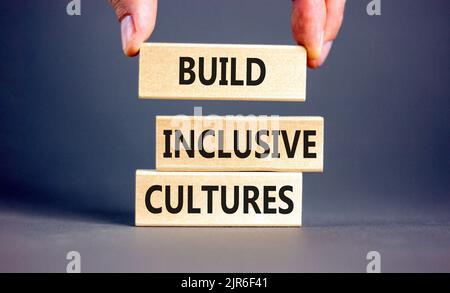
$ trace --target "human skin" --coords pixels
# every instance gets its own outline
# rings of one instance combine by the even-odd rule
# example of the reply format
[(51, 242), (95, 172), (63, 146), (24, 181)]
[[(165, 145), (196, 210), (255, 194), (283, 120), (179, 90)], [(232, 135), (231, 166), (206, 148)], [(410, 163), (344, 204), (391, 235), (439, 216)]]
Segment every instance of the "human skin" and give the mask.
[[(333, 43), (337, 36), (343, 21), (345, 5), (346, 0), (293, 0), (291, 19), (293, 37), (298, 44), (303, 46), (307, 49), (308, 61), (309, 68), (318, 68), (324, 63), (332, 47)], [(157, 0), (108, 0), (113, 8), (121, 25), (122, 47), (125, 55), (130, 56), (138, 55), (141, 44), (150, 38), (155, 26), (157, 14)]]

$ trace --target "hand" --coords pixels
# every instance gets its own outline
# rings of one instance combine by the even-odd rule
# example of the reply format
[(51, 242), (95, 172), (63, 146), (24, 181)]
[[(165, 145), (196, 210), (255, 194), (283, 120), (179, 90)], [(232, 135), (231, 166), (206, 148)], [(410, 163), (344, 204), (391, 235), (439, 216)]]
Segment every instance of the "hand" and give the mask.
[(108, 0), (112, 6), (121, 25), (121, 29), (122, 47), (125, 55), (132, 57), (138, 54), (141, 44), (147, 40), (151, 35), (155, 27), (157, 11), (157, 0)]
[(337, 36), (343, 20), (346, 0), (293, 0), (293, 7), (291, 20), (292, 26), (293, 36), (297, 43), (306, 47), (308, 55), (308, 66), (312, 68), (316, 68), (322, 65), (328, 56), (334, 40)]
[[(292, 20), (292, 27), (293, 35), (298, 44), (306, 47), (308, 54), (308, 66), (312, 68), (316, 68), (323, 64), (330, 51), (333, 41), (336, 37), (341, 26), (343, 18), (345, 4), (345, 0), (293, 0)], [(141, 44), (149, 38), (153, 31), (155, 26), (157, 11), (157, 0), (109, 0), (114, 10), (121, 25), (122, 45), (125, 55), (130, 56), (138, 55)]]

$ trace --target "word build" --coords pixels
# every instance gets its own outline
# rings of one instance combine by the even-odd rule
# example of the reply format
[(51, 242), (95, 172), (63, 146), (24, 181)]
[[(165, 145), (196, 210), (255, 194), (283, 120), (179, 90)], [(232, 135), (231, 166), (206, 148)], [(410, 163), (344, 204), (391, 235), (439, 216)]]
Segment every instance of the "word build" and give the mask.
[(287, 173), (249, 172), (243, 173), (229, 172), (225, 173), (211, 172), (161, 172), (138, 170), (136, 174), (136, 226), (301, 226), (302, 173)]
[(248, 116), (156, 116), (156, 167), (158, 171), (287, 171), (310, 172), (323, 172), (323, 148), (324, 122), (322, 117), (306, 117)]
[(304, 101), (306, 89), (306, 50), (300, 46), (228, 45), (145, 43), (141, 48), (140, 53), (139, 80), (139, 97), (153, 99), (188, 99), (243, 100), (290, 101)]
[[(197, 76), (200, 83), (207, 86), (212, 85), (217, 81), (219, 85), (226, 86), (226, 85), (237, 86), (256, 86), (262, 84), (265, 78), (266, 73), (265, 64), (261, 59), (255, 58), (247, 58), (246, 65), (246, 77), (245, 84), (243, 79), (241, 80), (236, 77), (236, 58), (227, 58), (225, 57), (219, 58), (220, 67), (218, 71), (218, 57), (211, 57), (211, 73), (209, 77), (205, 77), (205, 58), (200, 56), (198, 63), (198, 72), (194, 71), (196, 64), (195, 60), (190, 57), (180, 57), (179, 85), (190, 85), (195, 83)], [(259, 76), (254, 79), (252, 72), (253, 64), (257, 65), (259, 69)], [(227, 77), (227, 63), (230, 61), (231, 66), (230, 71), (230, 81)], [(185, 78), (187, 74), (188, 78)]]

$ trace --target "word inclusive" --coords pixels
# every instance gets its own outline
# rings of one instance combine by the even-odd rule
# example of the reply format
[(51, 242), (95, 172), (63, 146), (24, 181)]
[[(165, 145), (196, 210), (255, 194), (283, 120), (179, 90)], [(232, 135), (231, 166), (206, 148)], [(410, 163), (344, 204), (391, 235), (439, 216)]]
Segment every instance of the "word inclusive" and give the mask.
[[(239, 130), (233, 130), (233, 151), (235, 156), (242, 159), (248, 158), (252, 153), (257, 158), (266, 158), (271, 154), (271, 158), (279, 158), (280, 154), (278, 150), (278, 146), (279, 136), (281, 136), (281, 140), (288, 158), (294, 158), (302, 131), (296, 130), (291, 143), (289, 139), (287, 130), (259, 130), (253, 135), (252, 130), (246, 130), (245, 133), (246, 140), (241, 144), (245, 146), (243, 148), (239, 142)], [(203, 148), (204, 142), (209, 136), (216, 137), (216, 130), (208, 129), (201, 132), (201, 134), (196, 134), (194, 130), (190, 130), (188, 135), (185, 136), (181, 130), (164, 130), (163, 134), (165, 137), (165, 147), (164, 158), (180, 158), (180, 148), (184, 149), (189, 158), (194, 158), (196, 153), (194, 149), (197, 149), (199, 154), (204, 158), (212, 158), (216, 157), (216, 151), (208, 151)], [(317, 154), (309, 151), (309, 147), (315, 147), (315, 142), (309, 138), (318, 134), (315, 130), (307, 130), (303, 132), (303, 150), (302, 152), (303, 158), (316, 158)], [(224, 130), (218, 130), (217, 137), (219, 146), (217, 158), (231, 158), (233, 153), (224, 151)], [(253, 138), (256, 144), (263, 149), (263, 152), (252, 152), (252, 144)], [(173, 133), (175, 138), (175, 153), (171, 152), (172, 147), (171, 143)], [(272, 152), (268, 141), (264, 141), (263, 137), (271, 138), (273, 150)], [(194, 146), (197, 140), (197, 148)]]
[(259, 171), (263, 170), (282, 171), (300, 171), (304, 172), (321, 171), (323, 167), (323, 119), (319, 117), (290, 117), (286, 118), (274, 117), (216, 117), (186, 116), (174, 117), (158, 116), (156, 120), (157, 128), (156, 136), (157, 142), (156, 158), (157, 162), (157, 169), (172, 171), (180, 170), (195, 171), (228, 171), (241, 170)]

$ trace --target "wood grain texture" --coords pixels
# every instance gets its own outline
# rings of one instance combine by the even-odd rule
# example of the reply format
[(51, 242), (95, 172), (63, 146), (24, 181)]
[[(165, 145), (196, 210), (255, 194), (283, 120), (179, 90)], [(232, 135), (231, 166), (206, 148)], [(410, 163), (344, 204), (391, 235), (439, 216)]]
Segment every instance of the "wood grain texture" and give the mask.
[[(317, 117), (236, 116), (156, 116), (156, 170), (161, 171), (265, 171), (322, 172), (324, 156), (324, 118)], [(189, 144), (187, 148), (180, 142), (180, 136), (176, 134), (181, 133), (184, 141)], [(200, 149), (206, 150), (209, 154), (214, 153), (214, 157), (204, 156)], [(203, 132), (211, 130), (210, 134), (201, 139)], [(223, 150), (228, 156), (220, 155), (219, 149)], [(235, 137), (235, 130), (238, 134), (237, 141)], [(243, 156), (247, 149), (252, 150)], [(240, 152), (236, 154), (235, 150), (239, 148)], [(193, 130), (194, 135), (190, 136)], [(195, 152), (185, 151), (190, 150)]]
[[(136, 207), (135, 222), (136, 226), (289, 226), (296, 227), (301, 226), (302, 200), (302, 173), (267, 173), (261, 172), (257, 173), (249, 172), (240, 173), (196, 172), (160, 172), (144, 170), (137, 170), (136, 175)], [(235, 203), (235, 193), (237, 189), (237, 204), (235, 211), (226, 213), (222, 205), (222, 197), (224, 193), (227, 207), (232, 209)], [(169, 212), (166, 206), (168, 201), (173, 209), (179, 205), (179, 194), (182, 194), (183, 204), (178, 212)], [(217, 187), (216, 191), (211, 192), (211, 198), (206, 190), (201, 190), (205, 188)], [(243, 199), (245, 198), (255, 198), (254, 205)], [(183, 191), (179, 193), (178, 186), (183, 186)], [(167, 202), (167, 187), (169, 190), (170, 196)], [(192, 188), (190, 200), (188, 189)], [(150, 209), (161, 209), (159, 213)], [(211, 210), (207, 209), (211, 204)], [(257, 198), (254, 194), (259, 193)], [(153, 193), (148, 191), (154, 189)], [(197, 209), (195, 214), (193, 209)]]
[[(152, 43), (145, 43), (140, 50), (139, 83), (139, 98), (146, 99), (194, 99), (217, 100), (248, 100), (271, 101), (304, 101), (306, 94), (306, 51), (304, 47), (298, 46), (252, 45), (187, 44)], [(265, 74), (263, 82), (257, 85), (247, 85), (247, 73), (249, 58), (256, 58), (264, 62)], [(195, 60), (195, 65), (192, 69), (196, 76), (195, 82), (191, 84), (180, 84), (180, 57), (188, 57)], [(203, 76), (208, 79), (213, 76), (213, 57), (217, 58), (216, 81), (210, 85), (202, 84), (199, 77), (200, 60), (203, 56)], [(257, 64), (252, 64), (252, 75), (257, 79), (261, 70)], [(244, 85), (231, 85), (231, 79), (243, 81)], [(219, 79), (227, 80), (227, 85), (221, 85)], [(232, 58), (235, 58), (235, 65), (233, 70)], [(223, 63), (227, 72), (223, 73), (222, 68)], [(227, 58), (222, 64), (219, 58)]]

